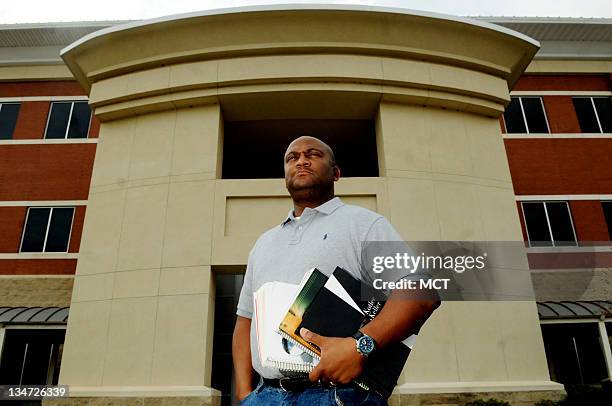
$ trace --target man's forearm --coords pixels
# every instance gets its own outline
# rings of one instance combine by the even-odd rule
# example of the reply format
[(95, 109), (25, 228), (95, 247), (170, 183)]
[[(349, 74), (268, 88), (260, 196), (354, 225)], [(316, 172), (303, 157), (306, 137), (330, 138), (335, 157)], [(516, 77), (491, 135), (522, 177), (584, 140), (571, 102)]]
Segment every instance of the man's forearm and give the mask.
[(432, 294), (432, 300), (412, 300), (406, 297), (404, 292), (395, 290), (391, 295), (378, 315), (362, 329), (362, 332), (372, 337), (376, 342), (378, 348), (382, 348), (391, 343), (401, 341), (418, 331), (421, 326), (440, 304), (437, 294)]
[(252, 391), (252, 385), (253, 373), (251, 360), (250, 339), (250, 333), (251, 319), (238, 316), (234, 330), (232, 344), (232, 351), (236, 390), (236, 395), (239, 400), (245, 397), (248, 393)]

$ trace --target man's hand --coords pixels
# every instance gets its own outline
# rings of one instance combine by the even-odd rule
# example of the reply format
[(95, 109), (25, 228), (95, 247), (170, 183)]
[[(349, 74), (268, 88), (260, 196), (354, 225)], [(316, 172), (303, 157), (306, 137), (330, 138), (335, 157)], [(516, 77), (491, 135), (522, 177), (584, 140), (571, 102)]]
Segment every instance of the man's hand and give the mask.
[(311, 381), (323, 380), (338, 384), (346, 384), (350, 382), (362, 372), (365, 361), (365, 357), (358, 353), (356, 346), (355, 339), (351, 337), (342, 338), (321, 336), (302, 327), (300, 334), (304, 339), (318, 346), (321, 350), (321, 358), (318, 364), (308, 376)]

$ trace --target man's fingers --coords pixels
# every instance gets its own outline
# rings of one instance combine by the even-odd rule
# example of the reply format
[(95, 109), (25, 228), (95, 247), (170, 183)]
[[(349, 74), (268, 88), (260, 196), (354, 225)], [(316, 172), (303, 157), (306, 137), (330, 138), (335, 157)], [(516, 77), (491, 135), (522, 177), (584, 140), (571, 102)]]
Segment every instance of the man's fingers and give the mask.
[(300, 331), (300, 336), (306, 340), (316, 345), (317, 345), (320, 349), (326, 337), (317, 334), (305, 328), (301, 328)]
[(309, 373), (309, 380), (314, 382), (318, 381), (321, 378), (323, 370), (320, 363)]

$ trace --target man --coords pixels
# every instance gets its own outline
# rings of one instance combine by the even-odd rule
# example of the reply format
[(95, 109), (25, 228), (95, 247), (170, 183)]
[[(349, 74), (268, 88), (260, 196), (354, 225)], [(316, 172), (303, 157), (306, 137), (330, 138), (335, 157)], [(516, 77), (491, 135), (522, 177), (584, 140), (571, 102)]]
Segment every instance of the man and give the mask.
[[(390, 343), (401, 341), (416, 331), (440, 304), (437, 297), (433, 300), (393, 300), (395, 291), (378, 315), (353, 337), (339, 338), (321, 336), (303, 329), (300, 333), (305, 339), (319, 346), (321, 353), (320, 363), (309, 375), (309, 380), (279, 381), (283, 375), (277, 370), (263, 367), (260, 363), (251, 319), (253, 310), (253, 293), (266, 282), (279, 281), (298, 284), (307, 270), (315, 267), (328, 274), (338, 265), (360, 278), (361, 257), (361, 242), (366, 241), (395, 241), (402, 240), (384, 216), (363, 208), (344, 204), (334, 194), (334, 183), (340, 179), (340, 169), (336, 163), (332, 149), (318, 138), (300, 136), (289, 145), (284, 156), (284, 167), (286, 187), (293, 201), (294, 208), (283, 222), (262, 235), (250, 252), (244, 282), (239, 301), (232, 346), (237, 398), (244, 404), (295, 404), (299, 405), (340, 404), (385, 405), (387, 400), (372, 392), (368, 393), (350, 382), (361, 373), (368, 354), (357, 345), (360, 340), (376, 349), (383, 348)], [(253, 367), (263, 379), (253, 388)]]

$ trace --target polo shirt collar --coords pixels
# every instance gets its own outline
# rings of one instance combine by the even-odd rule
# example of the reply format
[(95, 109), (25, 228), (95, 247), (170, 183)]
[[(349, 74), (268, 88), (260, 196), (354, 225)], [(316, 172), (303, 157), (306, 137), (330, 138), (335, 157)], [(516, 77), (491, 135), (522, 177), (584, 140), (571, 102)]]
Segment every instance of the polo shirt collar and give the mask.
[[(320, 212), (324, 214), (328, 215), (334, 212), (335, 210), (344, 205), (344, 204), (339, 197), (335, 197), (317, 207), (312, 209), (313, 210)], [(293, 220), (294, 222), (295, 218), (292, 208), (288, 213), (287, 217), (285, 219), (281, 224), (282, 227), (289, 222)]]

